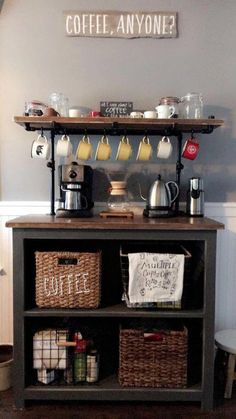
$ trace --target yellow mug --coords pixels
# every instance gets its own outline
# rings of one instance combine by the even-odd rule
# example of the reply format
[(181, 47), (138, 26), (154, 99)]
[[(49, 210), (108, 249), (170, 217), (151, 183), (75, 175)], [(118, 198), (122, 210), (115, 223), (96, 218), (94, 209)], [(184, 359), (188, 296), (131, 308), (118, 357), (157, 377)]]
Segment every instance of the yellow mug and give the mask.
[(102, 161), (108, 160), (111, 156), (112, 151), (111, 147), (109, 143), (108, 137), (105, 135), (104, 135), (99, 142), (97, 146), (96, 154), (95, 155), (95, 160), (104, 160)]
[(150, 158), (152, 154), (152, 147), (150, 143), (149, 138), (146, 136), (144, 136), (142, 140), (140, 142), (139, 146), (136, 160), (148, 161)]
[(123, 136), (119, 144), (116, 157), (116, 160), (127, 160), (131, 157), (132, 153), (132, 148), (127, 137), (128, 136)]
[(80, 141), (78, 145), (76, 155), (78, 160), (87, 160), (91, 158), (93, 149), (92, 150), (92, 145), (88, 136), (86, 134)]

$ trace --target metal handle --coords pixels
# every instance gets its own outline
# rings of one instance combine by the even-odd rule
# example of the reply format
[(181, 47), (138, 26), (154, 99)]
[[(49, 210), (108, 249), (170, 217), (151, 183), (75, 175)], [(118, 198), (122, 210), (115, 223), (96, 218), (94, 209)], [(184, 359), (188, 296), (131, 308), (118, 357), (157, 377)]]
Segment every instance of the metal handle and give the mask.
[[(170, 204), (171, 204), (175, 201), (179, 194), (179, 188), (176, 182), (172, 181), (170, 181), (166, 183), (167, 188), (170, 198)], [(176, 188), (176, 196), (175, 194), (174, 198), (171, 199), (171, 190), (170, 192), (169, 184), (174, 184)]]

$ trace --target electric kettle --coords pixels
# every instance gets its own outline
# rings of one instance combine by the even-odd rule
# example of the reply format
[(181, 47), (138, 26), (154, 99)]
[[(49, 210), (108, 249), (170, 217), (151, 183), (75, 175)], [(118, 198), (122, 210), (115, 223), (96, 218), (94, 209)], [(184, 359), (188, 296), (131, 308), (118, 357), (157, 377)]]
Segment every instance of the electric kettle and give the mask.
[[(159, 217), (168, 217), (174, 215), (174, 214), (171, 208), (174, 202), (179, 194), (179, 188), (176, 182), (170, 181), (166, 183), (162, 179), (160, 174), (157, 179), (151, 186), (149, 190), (147, 199), (143, 197), (141, 193), (140, 194), (142, 199), (146, 201), (147, 203), (146, 207), (142, 215), (152, 218)], [(171, 190), (170, 185), (174, 185), (176, 192), (173, 196), (172, 188)]]

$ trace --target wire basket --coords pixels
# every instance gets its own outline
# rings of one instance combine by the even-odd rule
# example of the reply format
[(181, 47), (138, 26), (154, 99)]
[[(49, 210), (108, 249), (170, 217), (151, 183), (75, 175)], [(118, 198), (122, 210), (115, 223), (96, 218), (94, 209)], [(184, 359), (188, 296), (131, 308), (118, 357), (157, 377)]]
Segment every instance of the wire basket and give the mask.
[[(147, 247), (145, 244), (145, 247), (137, 247), (137, 249), (127, 249), (129, 248), (121, 245), (120, 252), (121, 275), (122, 277), (123, 292), (122, 299), (124, 300), (128, 308), (146, 308), (179, 309), (183, 308), (184, 303), (183, 296), (185, 299), (187, 294), (186, 289), (188, 289), (191, 269), (191, 265), (192, 255), (185, 247), (181, 245), (179, 246), (167, 245), (155, 247)], [(154, 302), (142, 303), (130, 303), (128, 294), (129, 280), (129, 262), (128, 253), (134, 253), (142, 251), (141, 252), (161, 253), (184, 254), (184, 286), (182, 299), (177, 301)]]
[(144, 330), (126, 329), (120, 330), (119, 361), (119, 382), (121, 386), (136, 387), (176, 388), (184, 388), (187, 384), (187, 362), (188, 334), (187, 330), (184, 326), (183, 330), (169, 330), (152, 333), (145, 333)]
[(35, 252), (36, 272), (36, 305), (41, 308), (45, 307), (49, 308), (53, 307), (64, 308), (97, 308), (100, 302), (101, 286), (101, 252), (84, 253), (72, 252), (39, 252)]

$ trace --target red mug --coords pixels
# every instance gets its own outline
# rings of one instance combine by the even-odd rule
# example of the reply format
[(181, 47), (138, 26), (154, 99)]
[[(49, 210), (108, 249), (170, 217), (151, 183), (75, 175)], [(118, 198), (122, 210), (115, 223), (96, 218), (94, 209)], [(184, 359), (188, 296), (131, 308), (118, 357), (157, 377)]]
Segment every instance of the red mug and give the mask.
[(100, 112), (98, 111), (91, 111), (89, 114), (90, 117), (99, 117), (100, 116)]
[(192, 139), (187, 139), (184, 145), (182, 153), (182, 157), (187, 158), (185, 159), (193, 160), (197, 157), (199, 150), (199, 144), (191, 138)]

